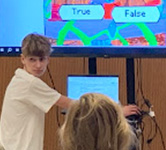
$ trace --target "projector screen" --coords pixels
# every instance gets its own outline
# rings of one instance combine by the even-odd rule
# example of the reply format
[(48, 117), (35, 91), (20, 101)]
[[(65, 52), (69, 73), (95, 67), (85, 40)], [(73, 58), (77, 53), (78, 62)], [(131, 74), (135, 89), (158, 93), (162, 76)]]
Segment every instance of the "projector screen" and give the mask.
[(86, 93), (90, 93), (94, 92), (97, 93), (101, 93), (111, 98), (116, 102), (119, 103), (119, 78), (118, 76), (108, 75), (69, 75), (67, 78), (67, 96), (72, 99), (78, 100), (80, 97), (81, 96)]

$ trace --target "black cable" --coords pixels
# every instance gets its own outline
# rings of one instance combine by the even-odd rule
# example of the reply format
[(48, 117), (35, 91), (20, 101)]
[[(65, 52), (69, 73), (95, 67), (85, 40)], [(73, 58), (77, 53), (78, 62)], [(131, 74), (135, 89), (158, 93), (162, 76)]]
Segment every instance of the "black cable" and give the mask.
[(151, 146), (152, 145), (148, 144), (148, 150), (151, 150)]
[[(136, 96), (138, 96), (140, 92), (141, 96), (141, 100), (138, 101), (138, 98), (136, 98), (137, 100), (137, 105), (141, 107), (139, 108), (142, 109), (144, 104), (144, 103), (144, 99), (145, 99), (142, 87), (142, 68), (141, 59), (136, 59), (136, 63), (137, 61), (136, 66), (137, 64), (136, 69), (137, 81), (138, 87), (136, 93), (137, 93)], [(139, 104), (139, 102), (143, 101), (141, 102), (143, 102), (142, 104)]]
[[(47, 67), (48, 74), (52, 85), (52, 87), (55, 91), (56, 90), (54, 82), (51, 74), (48, 66)], [(60, 107), (56, 106), (56, 113), (57, 123), (58, 127), (60, 127), (60, 123), (59, 114), (59, 108)]]
[(83, 72), (85, 75), (85, 59), (87, 58), (83, 57)]
[(50, 71), (48, 65), (47, 68), (48, 73), (52, 86), (52, 88), (56, 90), (54, 82)]
[(145, 127), (145, 123), (142, 121), (140, 125), (141, 133), (141, 142), (142, 140), (141, 146), (141, 150), (143, 150), (144, 146), (144, 136), (143, 132)]
[[(136, 60), (136, 73), (137, 81), (139, 81), (139, 69), (137, 68), (139, 68), (138, 65), (138, 59), (134, 59)], [(138, 87), (136, 91), (136, 97), (139, 93), (139, 82), (138, 83)]]
[[(138, 82), (138, 75), (139, 77), (138, 72), (138, 59), (134, 59), (136, 60), (136, 76)], [(136, 91), (136, 101), (138, 98), (137, 97), (139, 93), (139, 84)], [(136, 103), (139, 107), (139, 103), (138, 102), (140, 101), (137, 101)]]
[(143, 59), (138, 59), (140, 60), (139, 63), (139, 71), (140, 81), (139, 79), (140, 86), (140, 90), (143, 100), (145, 100), (144, 91), (143, 93), (143, 89), (142, 86), (143, 88), (142, 83), (142, 61), (141, 60)]
[(147, 107), (150, 108), (152, 107), (152, 105), (148, 99), (144, 99), (144, 101)]
[[(151, 117), (148, 113), (148, 115), (145, 115), (149, 117), (150, 117), (151, 121), (153, 121), (153, 122), (155, 126), (155, 132), (150, 139), (150, 133), (146, 142), (148, 145), (149, 147), (150, 144), (154, 139), (157, 135), (158, 132), (156, 131), (159, 131), (162, 144), (163, 148), (163, 150), (166, 150), (165, 143), (164, 142), (164, 138), (161, 130), (157, 122), (155, 117)], [(150, 132), (151, 134), (151, 131)], [(143, 150), (143, 147), (142, 148)]]
[(151, 122), (150, 129), (149, 133), (147, 137), (148, 140), (146, 141), (148, 145), (151, 143), (150, 140), (152, 137), (152, 140), (157, 133), (156, 127), (155, 130), (155, 134), (151, 137), (152, 130), (153, 124), (152, 120), (150, 119), (152, 118), (149, 118)]
[[(157, 122), (155, 117), (151, 117), (155, 124), (157, 129), (158, 129), (160, 136), (163, 148), (163, 150), (166, 150), (166, 148), (163, 135), (161, 130)], [(151, 137), (153, 138), (155, 137)], [(152, 139), (152, 140), (153, 140), (154, 139)]]

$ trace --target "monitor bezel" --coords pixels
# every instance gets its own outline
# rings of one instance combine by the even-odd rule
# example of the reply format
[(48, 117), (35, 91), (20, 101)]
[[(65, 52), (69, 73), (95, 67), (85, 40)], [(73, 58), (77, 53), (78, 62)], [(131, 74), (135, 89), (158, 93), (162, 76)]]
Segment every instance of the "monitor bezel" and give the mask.
[[(114, 57), (135, 58), (165, 58), (166, 56), (166, 47), (158, 46), (160, 47), (81, 47), (69, 46), (67, 47), (52, 47), (53, 51), (51, 55), (51, 57), (103, 57), (105, 58)], [(0, 52), (0, 56), (15, 56), (20, 56), (21, 52), (21, 47), (12, 47), (12, 46), (10, 47), (0, 47), (0, 49), (3, 48), (4, 50), (4, 52)], [(9, 48), (11, 48), (14, 50), (12, 51), (8, 51)], [(16, 52), (15, 49), (20, 50)]]

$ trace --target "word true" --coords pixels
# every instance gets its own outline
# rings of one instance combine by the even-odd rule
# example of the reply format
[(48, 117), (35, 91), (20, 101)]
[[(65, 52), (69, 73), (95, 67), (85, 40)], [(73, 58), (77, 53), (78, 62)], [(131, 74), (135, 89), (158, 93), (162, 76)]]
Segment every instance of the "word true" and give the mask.
[(92, 12), (88, 9), (82, 9), (72, 8), (73, 12), (73, 15), (90, 15), (90, 12)]

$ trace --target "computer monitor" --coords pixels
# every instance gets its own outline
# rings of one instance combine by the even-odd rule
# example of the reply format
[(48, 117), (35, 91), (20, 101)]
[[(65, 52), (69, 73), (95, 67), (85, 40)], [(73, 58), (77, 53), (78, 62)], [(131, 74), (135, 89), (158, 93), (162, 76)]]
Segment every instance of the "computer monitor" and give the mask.
[(72, 99), (77, 100), (81, 97), (80, 96), (86, 93), (89, 93), (93, 92), (97, 93), (101, 93), (111, 98), (116, 102), (119, 103), (119, 77), (116, 75), (69, 75), (67, 78), (67, 96)]

